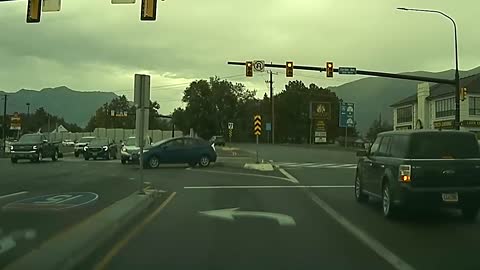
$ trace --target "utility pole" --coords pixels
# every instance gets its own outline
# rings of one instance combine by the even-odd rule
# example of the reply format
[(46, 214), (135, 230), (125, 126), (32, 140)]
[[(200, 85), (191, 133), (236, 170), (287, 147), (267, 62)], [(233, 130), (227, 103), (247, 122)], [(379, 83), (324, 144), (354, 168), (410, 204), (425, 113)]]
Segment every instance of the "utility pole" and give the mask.
[(2, 129), (3, 147), (3, 151), (2, 156), (5, 152), (6, 144), (6, 122), (7, 104), (7, 96), (5, 93), (4, 98), (4, 104), (3, 121)]
[[(271, 139), (272, 144), (275, 144), (275, 132), (274, 134), (275, 113), (273, 87), (273, 75), (274, 73), (270, 70), (268, 71), (269, 75), (269, 80), (266, 81), (266, 83), (269, 83), (270, 94), (271, 110), (271, 133), (272, 141)], [(277, 73), (274, 74), (277, 75)]]

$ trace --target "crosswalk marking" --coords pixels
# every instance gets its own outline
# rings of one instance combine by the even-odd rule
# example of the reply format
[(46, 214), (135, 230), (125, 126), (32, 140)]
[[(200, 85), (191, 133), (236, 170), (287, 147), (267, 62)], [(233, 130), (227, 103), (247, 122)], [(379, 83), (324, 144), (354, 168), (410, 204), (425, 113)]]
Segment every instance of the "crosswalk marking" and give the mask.
[(354, 164), (334, 163), (311, 163), (313, 162), (305, 163), (285, 162), (275, 162), (275, 165), (278, 165), (279, 167), (294, 168), (315, 168), (336, 169), (334, 168), (341, 169), (356, 169), (358, 165)]

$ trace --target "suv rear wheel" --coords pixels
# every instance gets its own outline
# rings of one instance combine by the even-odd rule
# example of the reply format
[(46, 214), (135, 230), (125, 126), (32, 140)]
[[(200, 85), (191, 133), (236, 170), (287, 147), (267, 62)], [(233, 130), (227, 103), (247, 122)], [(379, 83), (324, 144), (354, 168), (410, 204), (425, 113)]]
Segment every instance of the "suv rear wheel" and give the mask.
[(390, 187), (388, 181), (385, 181), (382, 188), (382, 206), (383, 214), (386, 218), (390, 218), (394, 217), (397, 211), (397, 210), (393, 204), (392, 205), (392, 200)]

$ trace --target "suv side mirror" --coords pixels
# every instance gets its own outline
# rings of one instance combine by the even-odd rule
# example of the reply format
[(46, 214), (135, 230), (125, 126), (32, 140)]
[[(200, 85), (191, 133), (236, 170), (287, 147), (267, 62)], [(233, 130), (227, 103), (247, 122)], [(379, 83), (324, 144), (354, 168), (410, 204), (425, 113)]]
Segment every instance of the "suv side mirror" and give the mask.
[(356, 156), (359, 157), (363, 157), (367, 156), (367, 151), (365, 150), (359, 150), (361, 151), (357, 151)]

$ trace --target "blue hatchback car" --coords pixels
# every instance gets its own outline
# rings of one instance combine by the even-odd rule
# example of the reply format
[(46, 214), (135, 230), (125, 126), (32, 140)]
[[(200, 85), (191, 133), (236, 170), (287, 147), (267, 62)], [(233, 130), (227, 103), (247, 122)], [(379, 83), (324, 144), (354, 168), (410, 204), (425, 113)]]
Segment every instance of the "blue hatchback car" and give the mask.
[(208, 167), (211, 162), (215, 162), (217, 158), (215, 147), (206, 141), (198, 138), (186, 137), (180, 137), (176, 138), (172, 138), (160, 141), (151, 145), (144, 150), (144, 155), (143, 155), (145, 167), (150, 168), (156, 168), (161, 164), (179, 164), (186, 163), (193, 167), (198, 164), (202, 167)]

